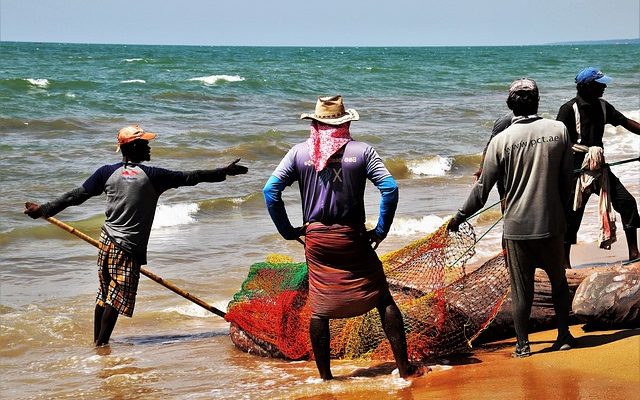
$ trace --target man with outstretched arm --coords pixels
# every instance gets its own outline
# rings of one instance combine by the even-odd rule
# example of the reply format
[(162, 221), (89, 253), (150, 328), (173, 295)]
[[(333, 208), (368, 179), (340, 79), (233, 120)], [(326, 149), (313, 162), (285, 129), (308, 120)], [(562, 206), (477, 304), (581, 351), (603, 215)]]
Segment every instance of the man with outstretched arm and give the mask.
[[(635, 199), (606, 165), (596, 165), (588, 160), (595, 154), (599, 154), (602, 160), (604, 128), (606, 124), (621, 126), (634, 133), (640, 135), (640, 123), (626, 117), (602, 98), (607, 85), (612, 82), (611, 78), (593, 66), (580, 71), (575, 78), (577, 93), (575, 97), (560, 107), (557, 117), (567, 127), (574, 151), (574, 169), (597, 171), (601, 174), (592, 181), (589, 188), (579, 189), (576, 184), (581, 180), (577, 174), (570, 185), (572, 195), (569, 200), (571, 205), (567, 220), (567, 232), (565, 238), (565, 268), (571, 268), (570, 257), (571, 245), (577, 243), (577, 233), (580, 227), (588, 199), (592, 193), (599, 193), (602, 202), (603, 192), (610, 200), (611, 207), (620, 214), (627, 243), (629, 260), (634, 260), (640, 257), (637, 238), (637, 230), (640, 226), (640, 217)], [(615, 238), (615, 224), (601, 232), (600, 247), (608, 249)], [(604, 217), (606, 222), (607, 215), (603, 215), (600, 220)]]
[(533, 80), (523, 78), (513, 82), (510, 87), (507, 103), (515, 116), (510, 126), (490, 141), (480, 177), (474, 184), (467, 200), (448, 225), (449, 231), (457, 231), (460, 224), (483, 207), (493, 187), (500, 178), (505, 184), (503, 235), (510, 277), (513, 317), (517, 340), (513, 357), (525, 357), (530, 355), (530, 346), (528, 338), (528, 323), (533, 302), (535, 268), (542, 268), (548, 275), (552, 289), (552, 297), (558, 325), (558, 337), (552, 348), (556, 350), (565, 350), (574, 346), (574, 340), (569, 331), (568, 318), (570, 307), (570, 297), (563, 262), (563, 237), (565, 230), (565, 207), (567, 195), (567, 186), (572, 174), (572, 162), (571, 145), (566, 128), (559, 122), (542, 118), (537, 115), (539, 100), (538, 87)]
[(79, 187), (50, 202), (41, 205), (26, 201), (24, 212), (32, 218), (51, 217), (70, 206), (80, 205), (88, 199), (103, 193), (107, 194), (106, 219), (101, 231), (98, 264), (99, 285), (94, 316), (94, 342), (96, 346), (107, 345), (120, 313), (130, 318), (133, 313), (141, 266), (146, 264), (147, 246), (159, 196), (167, 189), (195, 185), (202, 182), (220, 182), (230, 176), (247, 173), (248, 169), (238, 164), (239, 158), (224, 168), (183, 172), (147, 166), (142, 163), (151, 159), (149, 141), (155, 138), (157, 134), (145, 131), (138, 125), (132, 125), (120, 129), (117, 136), (118, 148), (122, 153), (123, 161), (115, 164), (102, 166)]
[[(320, 376), (324, 380), (333, 379), (330, 367), (330, 340), (329, 319), (334, 318), (347, 318), (363, 314), (376, 307), (379, 313), (383, 328), (389, 341), (401, 376), (405, 379), (423, 374), (423, 370), (409, 363), (402, 314), (391, 296), (381, 262), (374, 250), (386, 236), (392, 224), (398, 200), (398, 186), (374, 149), (365, 143), (352, 140), (350, 132), (350, 123), (359, 119), (358, 113), (352, 109), (345, 110), (342, 96), (319, 97), (314, 114), (302, 114), (301, 119), (311, 119), (310, 136), (306, 141), (296, 145), (287, 153), (267, 182), (263, 191), (268, 211), (280, 234), (287, 240), (294, 240), (305, 234), (305, 249), (309, 278), (309, 293), (308, 300), (312, 314), (309, 330), (312, 349)], [(288, 217), (281, 197), (282, 191), (297, 180), (302, 200), (304, 225), (294, 228)], [(381, 192), (380, 214), (376, 227), (368, 232), (365, 228), (364, 193), (367, 179), (371, 181)]]

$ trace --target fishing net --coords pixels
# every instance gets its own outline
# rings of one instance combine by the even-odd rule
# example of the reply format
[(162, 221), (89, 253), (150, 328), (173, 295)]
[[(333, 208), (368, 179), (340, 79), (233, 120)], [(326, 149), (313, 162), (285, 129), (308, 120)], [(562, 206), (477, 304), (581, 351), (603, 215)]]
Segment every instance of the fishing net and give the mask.
[[(381, 257), (390, 290), (403, 315), (410, 359), (415, 361), (468, 350), (472, 342), (491, 321), (499, 309), (509, 289), (509, 277), (502, 252), (476, 268), (465, 265), (474, 254), (475, 234), (470, 224), (462, 224), (458, 233), (447, 232), (445, 223), (437, 231), (402, 248)], [(231, 337), (234, 344), (245, 351), (267, 356), (291, 359), (307, 359), (313, 357), (308, 330), (311, 313), (307, 304), (308, 280), (306, 263), (295, 263), (283, 256), (269, 258), (266, 262), (253, 264), (240, 290), (229, 304), (225, 319), (231, 323)], [(394, 360), (391, 348), (382, 328), (376, 308), (358, 317), (330, 320), (332, 358), (350, 359), (363, 358), (381, 360)]]

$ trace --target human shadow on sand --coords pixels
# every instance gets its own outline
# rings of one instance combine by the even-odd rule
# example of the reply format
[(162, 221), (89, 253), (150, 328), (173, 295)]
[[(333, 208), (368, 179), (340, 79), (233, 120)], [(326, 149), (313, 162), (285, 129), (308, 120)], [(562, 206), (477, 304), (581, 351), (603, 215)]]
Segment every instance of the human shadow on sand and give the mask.
[[(636, 328), (637, 329), (631, 329), (623, 330), (606, 334), (599, 334), (585, 335), (575, 339), (575, 346), (572, 347), (578, 349), (581, 348), (587, 348), (596, 347), (611, 343), (631, 337), (640, 335), (640, 329)], [(545, 353), (554, 351), (550, 346), (535, 353)]]
[[(425, 375), (435, 365), (446, 365), (450, 366), (480, 363), (480, 360), (468, 354), (455, 354), (448, 358), (429, 359), (421, 362), (413, 362), (418, 366), (425, 367)], [(372, 366), (359, 368), (347, 375), (341, 376), (340, 379), (345, 379), (357, 377), (372, 377), (390, 375), (397, 366), (395, 362), (385, 362)]]

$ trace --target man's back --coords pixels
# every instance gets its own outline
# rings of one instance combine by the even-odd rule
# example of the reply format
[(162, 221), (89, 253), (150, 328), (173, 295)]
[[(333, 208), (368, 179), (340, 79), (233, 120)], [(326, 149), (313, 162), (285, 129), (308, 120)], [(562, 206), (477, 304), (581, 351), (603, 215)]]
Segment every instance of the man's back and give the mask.
[(336, 222), (360, 224), (365, 222), (364, 195), (367, 177), (375, 183), (390, 176), (381, 159), (372, 147), (365, 143), (356, 141), (350, 141), (329, 159), (326, 168), (319, 172), (315, 171), (313, 163), (310, 158), (307, 143), (301, 143), (293, 147), (273, 173), (277, 177), (288, 185), (295, 180), (299, 180), (305, 222), (318, 221), (328, 223)]
[(571, 153), (571, 145), (564, 125), (557, 121), (534, 117), (516, 122), (491, 141), (488, 149), (480, 189), (484, 186), (492, 186), (501, 176), (504, 181), (506, 192), (506, 198), (504, 234), (505, 238), (515, 240), (545, 238), (564, 232), (564, 207), (568, 185), (570, 181), (572, 160)]

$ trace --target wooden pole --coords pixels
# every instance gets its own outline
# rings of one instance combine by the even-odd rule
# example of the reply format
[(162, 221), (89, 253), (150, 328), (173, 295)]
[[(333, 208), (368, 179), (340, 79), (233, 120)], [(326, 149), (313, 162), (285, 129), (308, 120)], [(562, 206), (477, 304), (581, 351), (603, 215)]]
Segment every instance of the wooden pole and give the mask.
[[(170, 282), (141, 267), (140, 271), (144, 275), (163, 286), (186, 299), (219, 316), (223, 318), (225, 317), (226, 313), (216, 308), (188, 292), (181, 289)], [(76, 236), (97, 248), (100, 248), (100, 242), (96, 240), (73, 227), (53, 217), (46, 217), (45, 219), (49, 222)]]

